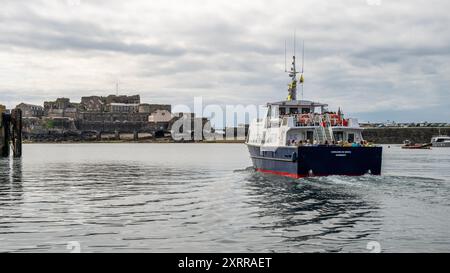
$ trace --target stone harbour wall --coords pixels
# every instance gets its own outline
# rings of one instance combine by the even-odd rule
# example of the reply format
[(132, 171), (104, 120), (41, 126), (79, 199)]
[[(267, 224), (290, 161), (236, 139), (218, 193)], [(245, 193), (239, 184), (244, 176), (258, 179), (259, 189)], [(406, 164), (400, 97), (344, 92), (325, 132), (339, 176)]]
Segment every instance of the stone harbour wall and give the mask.
[(434, 127), (422, 127), (400, 128), (390, 128), (368, 128), (363, 131), (363, 135), (364, 139), (374, 143), (383, 144), (402, 144), (405, 140), (409, 140), (416, 143), (430, 143), (432, 137), (440, 134), (445, 135), (450, 135), (450, 127), (444, 127), (440, 128)]

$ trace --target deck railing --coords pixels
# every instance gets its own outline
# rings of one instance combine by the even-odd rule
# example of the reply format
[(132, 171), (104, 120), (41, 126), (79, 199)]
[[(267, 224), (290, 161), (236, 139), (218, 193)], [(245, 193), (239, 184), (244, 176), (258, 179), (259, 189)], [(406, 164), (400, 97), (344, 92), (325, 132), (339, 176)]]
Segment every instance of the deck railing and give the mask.
[(280, 115), (280, 119), (291, 117), (294, 119), (294, 123), (296, 127), (315, 126), (321, 126), (325, 127), (327, 126), (332, 127), (341, 126), (348, 127), (348, 120), (341, 117), (336, 114), (322, 114), (310, 113), (308, 114), (296, 114), (284, 115)]

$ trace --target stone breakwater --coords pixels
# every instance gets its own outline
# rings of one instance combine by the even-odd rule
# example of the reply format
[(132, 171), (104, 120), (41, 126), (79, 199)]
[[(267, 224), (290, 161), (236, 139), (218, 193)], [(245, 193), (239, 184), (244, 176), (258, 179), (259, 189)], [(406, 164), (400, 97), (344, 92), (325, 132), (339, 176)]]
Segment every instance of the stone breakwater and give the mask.
[(431, 127), (418, 127), (404, 128), (389, 127), (385, 128), (368, 128), (363, 131), (363, 137), (367, 140), (379, 144), (402, 144), (404, 140), (409, 140), (416, 143), (430, 143), (432, 137), (440, 134), (445, 135), (450, 135), (450, 127), (439, 128)]

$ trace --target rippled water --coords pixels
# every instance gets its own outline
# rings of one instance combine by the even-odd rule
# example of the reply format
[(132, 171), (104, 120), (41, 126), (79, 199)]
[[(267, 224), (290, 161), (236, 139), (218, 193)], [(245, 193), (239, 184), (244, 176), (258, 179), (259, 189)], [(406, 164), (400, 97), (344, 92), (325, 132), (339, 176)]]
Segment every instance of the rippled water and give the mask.
[(297, 180), (256, 173), (252, 169), (245, 146), (240, 144), (33, 144), (24, 146), (24, 156), (21, 160), (0, 159), (0, 251), (30, 252), (69, 252), (68, 245), (78, 241), (82, 252), (273, 252), (369, 252), (366, 244), (375, 240), (384, 252), (450, 252), (450, 149), (441, 148), (428, 151), (402, 150), (396, 146), (384, 149), (383, 176), (309, 178)]

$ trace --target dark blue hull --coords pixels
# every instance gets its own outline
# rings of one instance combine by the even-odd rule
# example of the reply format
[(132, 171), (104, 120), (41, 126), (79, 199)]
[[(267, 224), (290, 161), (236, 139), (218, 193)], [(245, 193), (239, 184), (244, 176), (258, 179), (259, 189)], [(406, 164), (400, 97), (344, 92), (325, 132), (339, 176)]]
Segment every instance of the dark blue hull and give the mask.
[(381, 175), (382, 155), (382, 147), (351, 147), (329, 146), (313, 146), (291, 147), (280, 147), (274, 152), (268, 151), (260, 152), (260, 147), (256, 146), (248, 145), (248, 147), (254, 167), (261, 172), (269, 173), (297, 178), (311, 176), (345, 175), (350, 176), (359, 176), (369, 173), (375, 175)]

